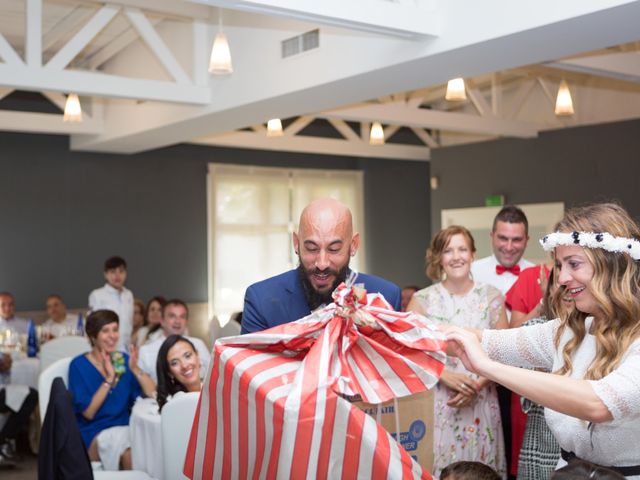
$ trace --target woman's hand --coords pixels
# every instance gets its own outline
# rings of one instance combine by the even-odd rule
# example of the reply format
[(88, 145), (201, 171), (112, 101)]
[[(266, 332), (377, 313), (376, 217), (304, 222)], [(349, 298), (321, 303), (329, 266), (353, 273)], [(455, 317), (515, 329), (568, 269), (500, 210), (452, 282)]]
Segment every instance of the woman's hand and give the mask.
[(99, 355), (102, 361), (102, 365), (104, 369), (106, 377), (107, 382), (112, 383), (115, 381), (116, 376), (114, 368), (112, 363), (110, 354), (103, 349), (99, 349)]
[(450, 350), (452, 355), (459, 358), (467, 369), (482, 376), (487, 376), (486, 374), (490, 369), (492, 362), (483, 350), (479, 340), (477, 334), (458, 327), (449, 327), (446, 332), (446, 336), (449, 342), (448, 351)]
[(474, 402), (479, 389), (479, 385), (474, 379), (463, 373), (455, 372), (444, 370), (440, 380), (448, 389), (455, 393), (449, 400), (447, 404), (451, 407), (459, 408), (470, 404)]
[(139, 348), (136, 344), (132, 344), (130, 345), (129, 356), (129, 363), (128, 361), (129, 370), (135, 373), (137, 373), (139, 369), (138, 370)]

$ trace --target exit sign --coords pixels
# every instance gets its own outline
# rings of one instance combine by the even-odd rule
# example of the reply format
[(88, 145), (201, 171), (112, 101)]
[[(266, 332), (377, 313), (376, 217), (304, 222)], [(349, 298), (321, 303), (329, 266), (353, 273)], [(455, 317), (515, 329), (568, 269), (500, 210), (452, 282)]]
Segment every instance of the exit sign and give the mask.
[(504, 195), (490, 195), (485, 197), (485, 206), (503, 206), (505, 202), (505, 200)]

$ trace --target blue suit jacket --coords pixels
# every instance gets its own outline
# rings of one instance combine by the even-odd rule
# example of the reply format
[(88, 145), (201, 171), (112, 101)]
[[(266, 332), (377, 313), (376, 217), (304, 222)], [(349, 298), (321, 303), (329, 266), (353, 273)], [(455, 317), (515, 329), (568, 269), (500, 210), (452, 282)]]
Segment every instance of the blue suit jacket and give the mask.
[[(305, 299), (302, 284), (298, 275), (298, 271), (294, 269), (284, 273), (253, 284), (246, 290), (242, 320), (242, 334), (259, 331), (303, 318), (311, 313)], [(359, 273), (355, 283), (364, 283), (366, 290), (370, 293), (381, 293), (385, 298), (396, 310), (400, 310), (401, 300), (401, 292), (399, 287), (384, 279), (370, 275)]]

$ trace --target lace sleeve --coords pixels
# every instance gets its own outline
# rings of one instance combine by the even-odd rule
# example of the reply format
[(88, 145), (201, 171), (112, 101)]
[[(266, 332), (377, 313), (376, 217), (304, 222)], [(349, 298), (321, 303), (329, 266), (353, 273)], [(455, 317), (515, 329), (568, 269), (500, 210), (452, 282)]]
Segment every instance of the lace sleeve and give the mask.
[(628, 353), (623, 360), (618, 368), (602, 379), (595, 381), (589, 381), (596, 394), (608, 408), (615, 420), (640, 416), (640, 341), (636, 341), (630, 348)]
[(542, 368), (548, 370), (552, 368), (555, 351), (554, 336), (559, 323), (556, 319), (539, 325), (503, 330), (484, 330), (482, 338), (482, 346), (489, 357), (499, 362), (515, 366), (530, 368)]

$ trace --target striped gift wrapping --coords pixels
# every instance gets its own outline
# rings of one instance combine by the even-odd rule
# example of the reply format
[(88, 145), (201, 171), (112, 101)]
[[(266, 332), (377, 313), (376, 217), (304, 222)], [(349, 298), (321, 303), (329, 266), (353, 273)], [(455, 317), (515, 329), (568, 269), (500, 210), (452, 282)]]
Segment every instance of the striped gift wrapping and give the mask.
[(214, 348), (211, 369), (204, 384), (192, 430), (185, 463), (185, 474), (192, 479), (239, 479), (366, 478), (379, 479), (431, 478), (374, 419), (342, 397), (358, 395), (367, 403), (378, 403), (428, 390), (437, 382), (444, 367), (446, 342), (443, 335), (427, 323), (427, 319), (417, 314), (395, 312), (380, 294), (368, 294), (360, 289), (341, 285), (334, 293), (334, 303), (300, 320), (256, 333), (217, 340)]

